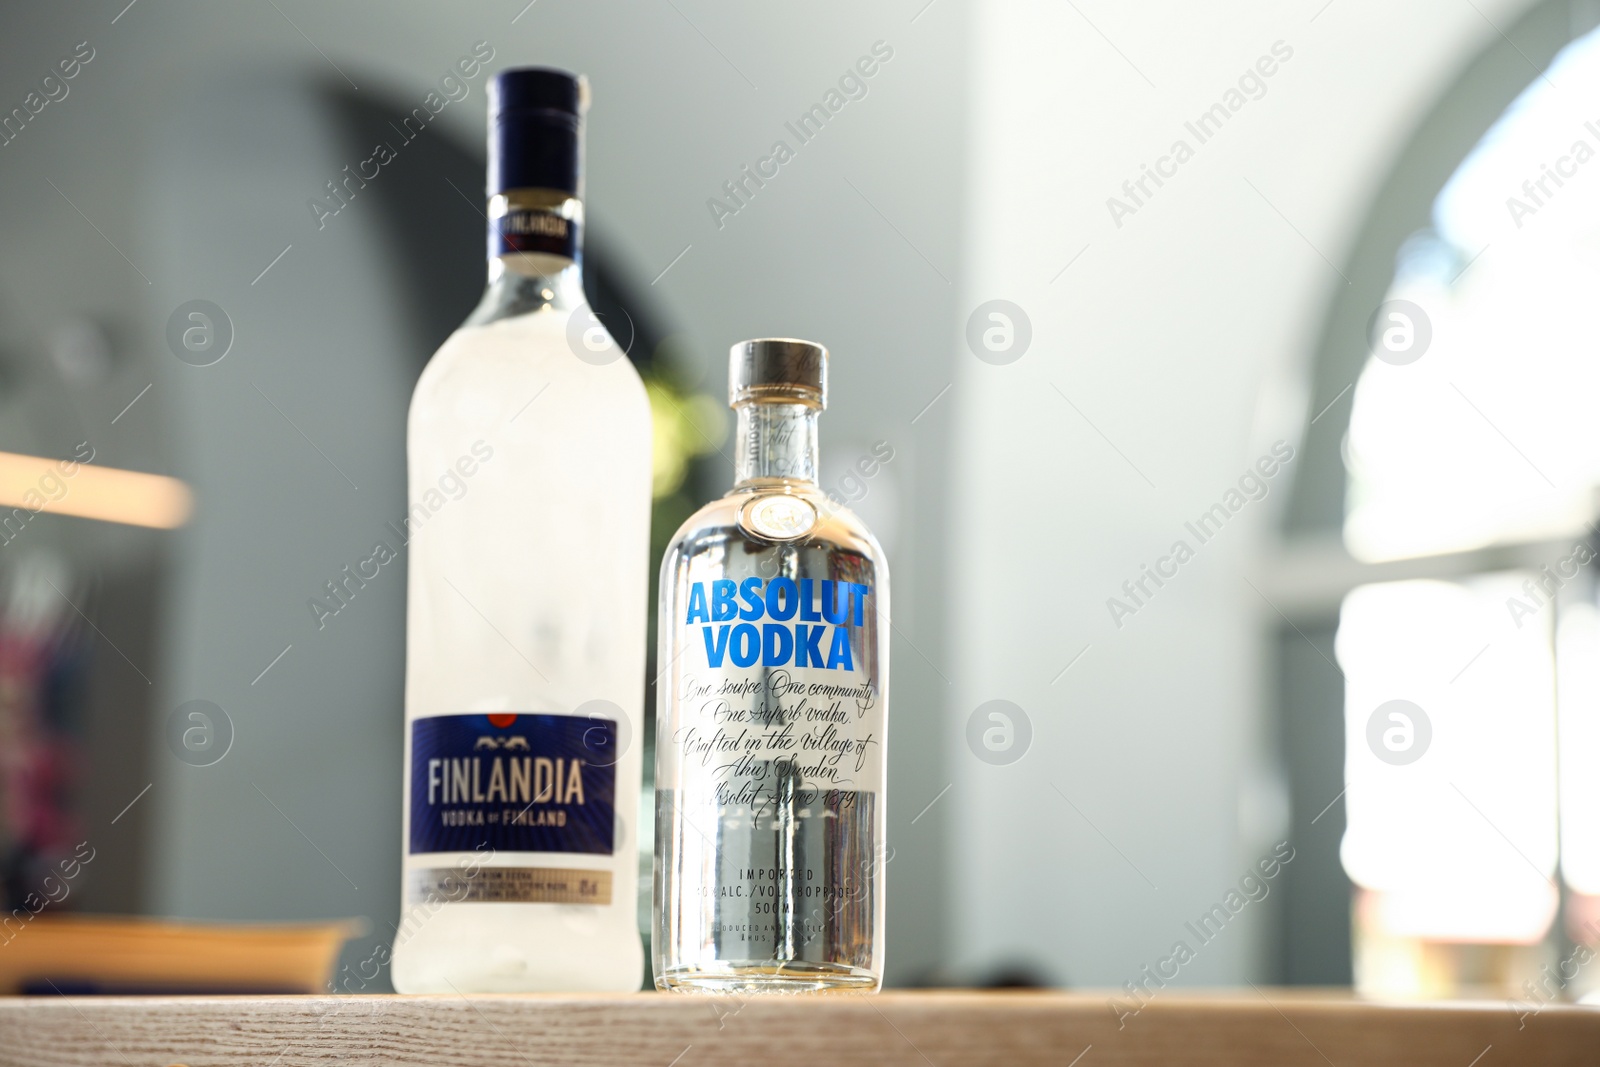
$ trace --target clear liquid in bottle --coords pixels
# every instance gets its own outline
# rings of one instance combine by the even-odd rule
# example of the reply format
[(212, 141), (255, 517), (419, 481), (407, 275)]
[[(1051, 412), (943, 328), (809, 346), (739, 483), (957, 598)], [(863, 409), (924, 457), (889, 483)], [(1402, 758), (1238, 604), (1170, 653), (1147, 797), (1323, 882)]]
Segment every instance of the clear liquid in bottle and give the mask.
[(491, 91), (491, 283), (480, 306), (434, 355), (416, 386), (408, 424), (408, 600), (402, 912), (392, 954), (391, 981), (402, 992), (630, 991), (639, 988), (644, 958), (637, 926), (638, 828), (648, 569), (651, 419), (643, 382), (585, 305), (579, 268), (579, 119), (586, 96), (582, 81), (562, 72), (524, 69), (500, 73)]
[(670, 545), (662, 564), (658, 694), (654, 968), (659, 989), (737, 993), (877, 990), (882, 976), (885, 734), (888, 691), (887, 659), (888, 575), (881, 548), (854, 514), (832, 503), (817, 485), (817, 417), (825, 400), (826, 350), (806, 342), (767, 339), (734, 346), (730, 392), (739, 415), (738, 468), (734, 490), (689, 518)]

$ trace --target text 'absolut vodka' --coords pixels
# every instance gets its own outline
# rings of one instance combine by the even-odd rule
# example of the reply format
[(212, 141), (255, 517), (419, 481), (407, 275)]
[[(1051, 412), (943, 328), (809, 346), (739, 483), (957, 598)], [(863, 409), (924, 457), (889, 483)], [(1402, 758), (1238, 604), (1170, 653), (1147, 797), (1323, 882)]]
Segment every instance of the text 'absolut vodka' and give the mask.
[[(738, 667), (765, 666), (811, 667), (832, 670), (855, 670), (849, 629), (863, 625), (870, 586), (860, 583), (779, 577), (766, 580), (752, 576), (738, 583), (731, 579), (692, 583), (685, 624), (701, 623), (707, 661), (710, 668), (721, 668), (725, 659)], [(815, 586), (821, 586), (819, 600)]]

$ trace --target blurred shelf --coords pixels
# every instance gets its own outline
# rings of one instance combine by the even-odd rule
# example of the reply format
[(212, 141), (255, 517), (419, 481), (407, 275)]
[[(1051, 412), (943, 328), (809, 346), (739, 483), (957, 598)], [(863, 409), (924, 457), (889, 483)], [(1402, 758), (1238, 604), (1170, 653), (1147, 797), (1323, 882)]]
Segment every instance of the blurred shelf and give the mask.
[(652, 1067), (827, 1065), (831, 1067), (958, 1066), (988, 1064), (1100, 1067), (1104, 1065), (1416, 1065), (1593, 1064), (1600, 1058), (1600, 1010), (1553, 1005), (1523, 1019), (1503, 1001), (1380, 1006), (1332, 993), (1270, 990), (1200, 996), (1163, 993), (1120, 1028), (1105, 994), (1028, 992), (898, 992), (879, 995), (744, 1000), (651, 994), (604, 997), (559, 995), (282, 997), (0, 997), (0, 1063), (36, 1066), (187, 1065), (425, 1064), (434, 1067), (640, 1064)]

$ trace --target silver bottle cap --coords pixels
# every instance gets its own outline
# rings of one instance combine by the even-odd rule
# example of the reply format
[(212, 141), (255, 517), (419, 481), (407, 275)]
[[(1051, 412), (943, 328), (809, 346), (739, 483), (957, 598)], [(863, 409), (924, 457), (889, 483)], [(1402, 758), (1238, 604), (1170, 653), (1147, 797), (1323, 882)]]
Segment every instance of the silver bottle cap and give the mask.
[(763, 338), (741, 341), (730, 349), (729, 406), (736, 406), (745, 401), (762, 399), (813, 404), (819, 408), (826, 408), (828, 351), (824, 346), (810, 341), (786, 338)]

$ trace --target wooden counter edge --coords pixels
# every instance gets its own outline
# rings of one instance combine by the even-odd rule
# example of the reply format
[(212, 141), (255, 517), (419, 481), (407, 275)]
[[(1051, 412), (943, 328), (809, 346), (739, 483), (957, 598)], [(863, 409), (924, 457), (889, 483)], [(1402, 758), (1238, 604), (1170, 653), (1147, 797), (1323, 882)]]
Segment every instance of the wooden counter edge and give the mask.
[(652, 994), (209, 997), (0, 997), (0, 1066), (81, 1067), (111, 1063), (208, 1065), (341, 1063), (470, 1065), (639, 1064), (656, 1067), (735, 1064), (887, 1067), (898, 1063), (954, 1067), (998, 1062), (1065, 1066), (1081, 1055), (1080, 1066), (1164, 1064), (1405, 1064), (1494, 1067), (1497, 1063), (1591, 1064), (1600, 1059), (1600, 1009), (1553, 1004), (1544, 1007), (1495, 1001), (1378, 1003), (1325, 991), (1267, 989), (1206, 993), (1160, 991), (1142, 1007), (1119, 992), (898, 991), (872, 996), (740, 998)]

